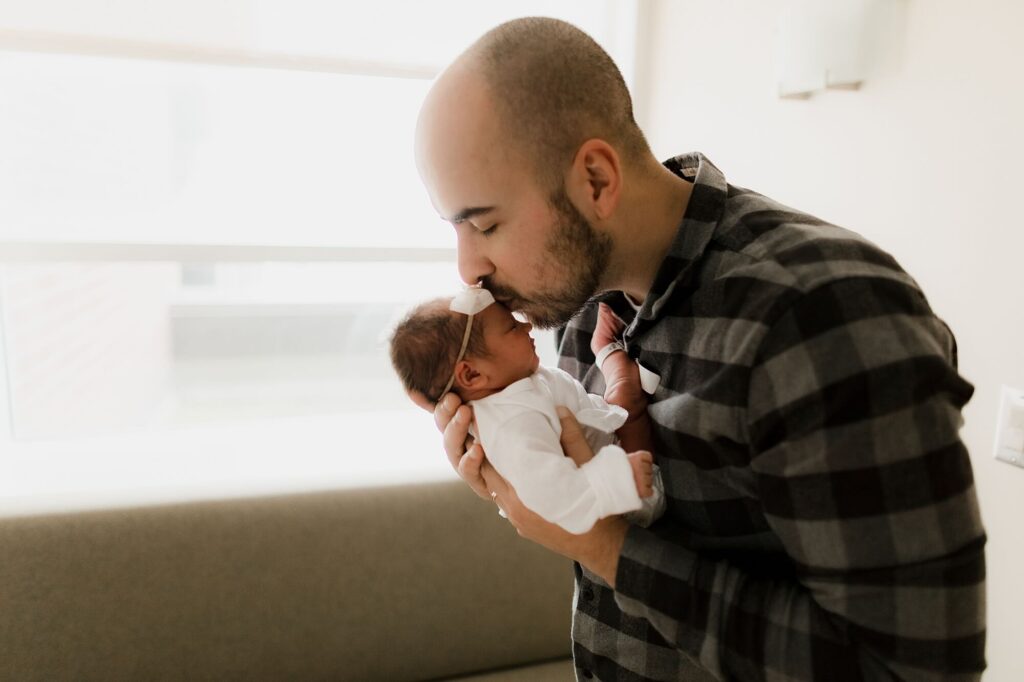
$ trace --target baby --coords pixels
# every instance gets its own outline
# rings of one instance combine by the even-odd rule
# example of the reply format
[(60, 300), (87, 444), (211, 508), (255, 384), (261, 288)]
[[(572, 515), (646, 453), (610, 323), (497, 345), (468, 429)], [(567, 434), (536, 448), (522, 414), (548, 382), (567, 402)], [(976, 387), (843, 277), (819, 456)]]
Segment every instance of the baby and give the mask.
[[(621, 513), (634, 523), (647, 526), (664, 512), (664, 494), (659, 472), (649, 452), (634, 452), (650, 449), (646, 399), (639, 387), (634, 363), (612, 343), (622, 324), (603, 306), (593, 345), (601, 352), (609, 398), (623, 404), (611, 405), (600, 396), (589, 394), (579, 382), (560, 369), (541, 367), (530, 332), (531, 324), (518, 321), (484, 289), (472, 286), (452, 299), (437, 299), (418, 305), (396, 328), (391, 338), (391, 360), (407, 391), (419, 392), (435, 403), (451, 389), (474, 408), (474, 425), (470, 430), (481, 443), (493, 468), (513, 486), (524, 504), (540, 516), (574, 534), (586, 533), (599, 518)], [(562, 404), (574, 413), (596, 455), (581, 466), (563, 454), (560, 442), (561, 424), (555, 408)], [(614, 443), (616, 430), (630, 452)]]

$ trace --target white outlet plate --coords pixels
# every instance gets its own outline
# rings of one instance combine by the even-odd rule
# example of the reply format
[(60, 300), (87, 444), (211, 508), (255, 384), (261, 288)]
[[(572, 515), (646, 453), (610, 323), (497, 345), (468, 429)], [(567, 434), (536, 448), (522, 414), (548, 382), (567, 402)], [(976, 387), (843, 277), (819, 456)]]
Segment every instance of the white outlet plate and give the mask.
[(994, 455), (996, 459), (1024, 468), (1024, 390), (1006, 386), (1002, 386), (1002, 391), (994, 443)]

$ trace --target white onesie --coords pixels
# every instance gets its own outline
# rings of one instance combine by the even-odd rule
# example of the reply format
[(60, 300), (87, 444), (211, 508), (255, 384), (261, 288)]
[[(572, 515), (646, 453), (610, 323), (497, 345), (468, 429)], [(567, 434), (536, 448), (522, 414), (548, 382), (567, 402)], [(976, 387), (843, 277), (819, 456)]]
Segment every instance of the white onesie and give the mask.
[[(637, 492), (632, 470), (624, 450), (616, 444), (614, 431), (626, 421), (628, 414), (623, 408), (607, 404), (602, 397), (587, 393), (582, 385), (561, 369), (540, 367), (532, 376), (515, 382), (499, 392), (470, 403), (474, 408), (475, 431), (491, 464), (512, 486), (524, 504), (540, 516), (574, 534), (587, 533), (598, 519), (612, 515), (633, 512), (626, 519), (646, 527), (665, 511), (664, 491), (658, 467), (654, 467), (653, 495), (642, 499)], [(563, 404), (574, 414), (595, 454), (594, 458), (580, 467), (564, 455), (560, 444), (561, 426), (556, 409)]]

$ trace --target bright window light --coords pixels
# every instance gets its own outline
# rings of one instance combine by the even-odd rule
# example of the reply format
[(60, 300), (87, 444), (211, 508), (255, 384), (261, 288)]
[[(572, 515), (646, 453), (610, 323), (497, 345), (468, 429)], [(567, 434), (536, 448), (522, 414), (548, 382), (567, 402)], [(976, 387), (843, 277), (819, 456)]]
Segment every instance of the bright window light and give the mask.
[(61, 55), (0, 53), (0, 89), (5, 100), (0, 115), (0, 218), (4, 238), (17, 240), (269, 245), (453, 247), (453, 238), (432, 209), (415, 170), (412, 151), (415, 118), (428, 81)]
[[(416, 115), (433, 75), (485, 30), (515, 16), (542, 15), (567, 19), (592, 35), (615, 57), (630, 82), (637, 27), (635, 0), (525, 0), (490, 2), (395, 0), (361, 3), (326, 0), (158, 0), (143, 3), (102, 0), (0, 0), (0, 481), (0, 512), (60, 507), (31, 501), (47, 495), (79, 500), (91, 490), (145, 499), (184, 499), (186, 488), (207, 496), (279, 488), (380, 480), (381, 472), (415, 471), (428, 450), (431, 471), (451, 473), (429, 418), (408, 401), (390, 367), (384, 337), (400, 313), (416, 302), (458, 289), (454, 233), (434, 212), (414, 166), (413, 138)], [(381, 439), (400, 437), (403, 457), (365, 458)], [(535, 333), (543, 363), (555, 363), (553, 333)]]

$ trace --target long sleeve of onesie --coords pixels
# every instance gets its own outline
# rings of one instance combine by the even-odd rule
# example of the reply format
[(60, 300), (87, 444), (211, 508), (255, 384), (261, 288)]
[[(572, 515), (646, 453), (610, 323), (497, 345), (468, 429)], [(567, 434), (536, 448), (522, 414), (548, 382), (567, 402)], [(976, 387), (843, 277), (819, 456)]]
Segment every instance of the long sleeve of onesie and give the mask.
[(641, 509), (641, 502), (626, 454), (618, 445), (606, 445), (597, 452), (594, 458), (580, 467), (563, 454), (558, 434), (543, 413), (526, 411), (502, 423), (493, 430), (482, 428), (481, 437), (489, 462), (513, 487), (524, 504), (540, 516), (574, 534), (588, 532), (599, 518)]
[[(556, 403), (570, 407), (583, 427), (583, 431), (592, 449), (596, 452), (614, 438), (613, 434), (604, 432), (620, 427), (625, 418), (625, 412), (621, 407), (613, 406), (606, 402), (602, 396), (587, 392), (583, 385), (566, 372), (556, 368), (547, 368), (543, 375), (552, 388)], [(656, 463), (653, 467), (653, 494), (641, 499), (642, 507), (625, 515), (626, 520), (633, 524), (648, 527), (665, 513), (666, 507), (664, 487), (659, 467)]]
[[(575, 533), (587, 532), (598, 519), (609, 515), (633, 512), (628, 518), (631, 522), (646, 526), (664, 510), (664, 495), (660, 477), (655, 473), (655, 495), (641, 500), (637, 492), (631, 468), (623, 448), (614, 444), (614, 431), (627, 419), (625, 410), (607, 404), (601, 396), (588, 394), (581, 384), (561, 369), (541, 367), (534, 375), (513, 384), (498, 394), (474, 402), (474, 414), (479, 437), (492, 465), (516, 490), (523, 503), (547, 520)], [(575, 414), (596, 456), (580, 468), (564, 455), (560, 443), (561, 426), (555, 408), (562, 404)]]

